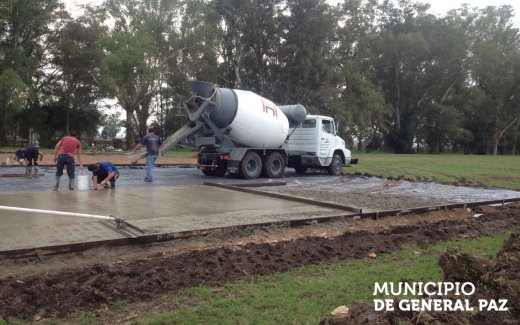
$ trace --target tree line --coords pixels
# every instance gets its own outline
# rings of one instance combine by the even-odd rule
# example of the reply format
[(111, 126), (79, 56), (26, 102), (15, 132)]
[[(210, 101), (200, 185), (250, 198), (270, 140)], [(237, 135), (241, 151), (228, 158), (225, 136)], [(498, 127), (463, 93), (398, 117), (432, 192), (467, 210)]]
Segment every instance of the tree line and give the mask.
[(98, 126), (114, 122), (114, 116), (103, 110), (108, 99), (124, 109), (128, 146), (145, 133), (147, 123), (152, 119), (163, 137), (173, 132), (183, 121), (179, 108), (189, 94), (184, 82), (189, 79), (205, 80), (226, 87), (251, 90), (280, 104), (304, 104), (311, 113), (334, 116), (339, 122), (341, 136), (360, 149), (389, 151), (398, 153), (460, 151), (483, 154), (517, 154), (520, 129), (520, 38), (518, 27), (513, 24), (514, 12), (511, 6), (476, 8), (463, 6), (440, 17), (429, 12), (429, 5), (407, 0), (347, 0), (334, 6), (325, 0), (108, 0), (97, 6), (84, 6), (81, 15), (73, 17), (59, 0), (3, 0), (0, 7), (0, 145), (11, 145), (18, 135), (33, 129), (39, 133), (41, 143), (50, 145), (59, 135), (73, 130), (92, 138)]

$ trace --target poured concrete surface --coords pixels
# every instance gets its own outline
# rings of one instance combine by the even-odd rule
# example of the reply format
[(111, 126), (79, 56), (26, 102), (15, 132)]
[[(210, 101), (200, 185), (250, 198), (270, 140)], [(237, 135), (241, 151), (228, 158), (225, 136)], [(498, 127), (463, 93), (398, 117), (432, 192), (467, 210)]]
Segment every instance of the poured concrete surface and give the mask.
[[(135, 225), (146, 230), (147, 234), (165, 234), (187, 231), (309, 218), (348, 213), (304, 204), (210, 187), (201, 186), (206, 181), (228, 184), (244, 184), (266, 180), (244, 180), (231, 177), (206, 177), (196, 168), (154, 168), (155, 179), (153, 183), (144, 183), (145, 170), (141, 168), (121, 167), (116, 190), (84, 191), (67, 191), (68, 178), (65, 174), (59, 192), (52, 192), (56, 169), (52, 167), (41, 167), (38, 172), (44, 176), (32, 179), (21, 177), (0, 177), (0, 205), (47, 209), (121, 217)], [(369, 177), (359, 177), (353, 178), (327, 175), (318, 173), (296, 174), (290, 169), (284, 174), (286, 186), (261, 187), (257, 190), (270, 191), (361, 208), (365, 212), (420, 207), (465, 202), (493, 200), (520, 197), (520, 192), (501, 189), (472, 188), (421, 182), (393, 181)], [(57, 217), (45, 215), (34, 215), (0, 211), (0, 251), (34, 247), (123, 238), (121, 234), (95, 221), (66, 217)], [(1, 167), (0, 174), (23, 173), (24, 169), (20, 167)]]
[[(207, 186), (180, 186), (176, 187), (120, 188), (115, 190), (40, 192), (0, 194), (0, 205), (101, 215), (120, 217), (144, 230), (148, 234), (171, 233), (187, 231), (298, 219), (309, 217), (339, 214), (344, 212), (311, 205), (266, 197)], [(0, 211), (0, 251), (4, 251), (103, 240), (123, 238), (122, 235), (95, 220), (73, 217), (55, 216), (22, 212)]]

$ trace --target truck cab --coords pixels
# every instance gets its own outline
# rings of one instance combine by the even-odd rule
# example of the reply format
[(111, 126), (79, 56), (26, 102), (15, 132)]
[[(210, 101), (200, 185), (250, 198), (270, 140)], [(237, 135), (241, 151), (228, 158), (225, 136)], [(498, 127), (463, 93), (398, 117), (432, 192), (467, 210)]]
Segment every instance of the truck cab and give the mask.
[(335, 175), (341, 174), (341, 167), (345, 165), (355, 164), (358, 160), (351, 158), (351, 152), (345, 146), (345, 141), (337, 135), (337, 127), (333, 118), (320, 115), (307, 115), (305, 121), (300, 125), (290, 129), (288, 138), (282, 147), (286, 150), (288, 158), (288, 167), (292, 167), (299, 173), (303, 173), (309, 168), (328, 169), (329, 173)]

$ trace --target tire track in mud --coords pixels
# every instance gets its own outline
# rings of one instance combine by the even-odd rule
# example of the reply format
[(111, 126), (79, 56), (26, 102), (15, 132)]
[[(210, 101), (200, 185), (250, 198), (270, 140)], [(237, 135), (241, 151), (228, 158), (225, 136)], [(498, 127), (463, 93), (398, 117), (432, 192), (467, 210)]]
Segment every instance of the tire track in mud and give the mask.
[(7, 319), (32, 319), (40, 317), (64, 317), (73, 310), (98, 309), (111, 301), (122, 300), (133, 302), (149, 299), (161, 293), (172, 292), (202, 284), (215, 285), (248, 277), (286, 271), (306, 265), (313, 265), (339, 259), (364, 258), (370, 253), (380, 254), (396, 250), (406, 244), (414, 243), (425, 245), (439, 241), (465, 237), (479, 237), (507, 231), (520, 230), (520, 203), (499, 208), (478, 218), (471, 218), (460, 220), (445, 220), (434, 223), (421, 222), (413, 225), (395, 226), (377, 233), (365, 231), (349, 232), (334, 238), (312, 237), (272, 244), (249, 243), (239, 248), (230, 247), (194, 251), (174, 256), (166, 256), (159, 254), (147, 258), (110, 265), (98, 263), (88, 267), (64, 269), (52, 274), (41, 274), (18, 278), (12, 276), (0, 278), (0, 317)]

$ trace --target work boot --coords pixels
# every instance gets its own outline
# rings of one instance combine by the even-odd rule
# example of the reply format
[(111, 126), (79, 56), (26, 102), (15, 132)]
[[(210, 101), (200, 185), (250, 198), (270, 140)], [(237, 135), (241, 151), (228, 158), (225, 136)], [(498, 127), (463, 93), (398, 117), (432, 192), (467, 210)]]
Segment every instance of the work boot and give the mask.
[(34, 178), (37, 178), (38, 176), (38, 169), (37, 167), (33, 167), (33, 172)]
[(56, 182), (53, 188), (53, 191), (57, 191), (59, 187), (60, 181), (60, 176), (56, 176)]
[(69, 190), (74, 190), (74, 178), (69, 178)]

